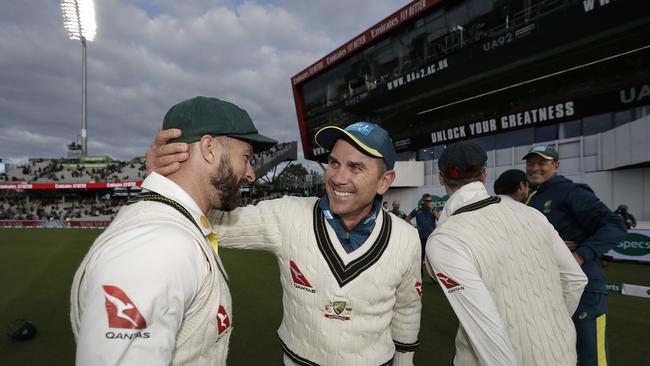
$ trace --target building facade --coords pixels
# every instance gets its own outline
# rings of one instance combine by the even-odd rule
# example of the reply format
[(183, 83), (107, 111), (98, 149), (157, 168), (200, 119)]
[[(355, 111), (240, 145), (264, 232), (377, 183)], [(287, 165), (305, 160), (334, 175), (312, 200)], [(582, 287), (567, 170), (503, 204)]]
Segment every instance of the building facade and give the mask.
[(561, 173), (576, 181), (588, 183), (610, 208), (625, 203), (640, 220), (650, 220), (650, 92), (650, 2), (626, 0), (470, 0), (466, 1), (420, 0), (408, 4), (294, 76), (292, 82), (304, 154), (307, 159), (323, 161), (327, 153), (314, 143), (314, 133), (325, 124), (345, 125), (358, 120), (367, 120), (380, 124), (391, 133), (402, 164), (409, 171), (387, 195), (411, 204), (411, 197), (424, 193), (445, 194), (437, 182), (436, 160), (446, 144), (461, 140), (472, 140), (488, 150), (488, 175), (492, 180), (507, 169), (524, 167), (521, 158), (533, 144), (554, 144), (560, 153)]

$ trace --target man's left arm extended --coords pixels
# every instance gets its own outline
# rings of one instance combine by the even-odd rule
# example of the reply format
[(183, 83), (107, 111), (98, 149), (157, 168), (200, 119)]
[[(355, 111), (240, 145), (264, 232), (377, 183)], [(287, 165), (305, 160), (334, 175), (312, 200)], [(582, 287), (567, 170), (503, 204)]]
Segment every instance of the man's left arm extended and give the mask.
[(288, 214), (287, 210), (288, 198), (263, 201), (257, 204), (238, 208), (230, 212), (213, 211), (209, 218), (218, 238), (219, 246), (226, 248), (264, 250), (278, 254), (281, 244), (281, 220)]
[(420, 242), (416, 231), (412, 230), (409, 234), (410, 250), (408, 251), (410, 266), (404, 274), (396, 294), (396, 302), (393, 309), (393, 317), (390, 325), (392, 337), (395, 344), (396, 351), (393, 363), (394, 366), (404, 366), (413, 364), (413, 356), (415, 351), (419, 346), (418, 335), (420, 327), (422, 283), (421, 274), (421, 265)]
[(582, 258), (584, 262), (589, 262), (599, 260), (601, 256), (617, 245), (619, 241), (623, 240), (627, 234), (627, 229), (622, 219), (608, 208), (596, 197), (594, 193), (584, 187), (580, 186), (573, 189), (567, 198), (566, 203), (574, 214), (581, 227), (586, 230), (593, 230), (592, 234), (579, 243), (575, 251)]

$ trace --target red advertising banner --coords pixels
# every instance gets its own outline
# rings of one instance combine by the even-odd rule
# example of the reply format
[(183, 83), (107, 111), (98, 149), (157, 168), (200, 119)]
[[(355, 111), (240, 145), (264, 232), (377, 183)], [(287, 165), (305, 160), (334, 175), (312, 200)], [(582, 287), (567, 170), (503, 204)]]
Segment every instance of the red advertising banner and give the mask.
[(108, 227), (111, 221), (95, 221), (73, 220), (70, 221), (56, 220), (0, 220), (0, 228), (104, 228)]
[(309, 78), (319, 72), (326, 69), (342, 59), (346, 58), (367, 44), (384, 35), (399, 26), (405, 23), (414, 17), (419, 14), (440, 2), (440, 0), (417, 0), (411, 2), (350, 41), (335, 50), (300, 72), (292, 78), (292, 84), (296, 85)]
[(142, 181), (134, 181), (130, 182), (119, 182), (109, 183), (105, 182), (101, 183), (50, 183), (28, 184), (23, 183), (13, 184), (0, 184), (0, 189), (9, 190), (40, 190), (63, 189), (95, 189), (118, 188), (123, 188), (138, 187), (142, 185)]
[(105, 228), (109, 226), (111, 222), (112, 221), (83, 221), (79, 220), (81, 221), (68, 221), (69, 227), (74, 228)]

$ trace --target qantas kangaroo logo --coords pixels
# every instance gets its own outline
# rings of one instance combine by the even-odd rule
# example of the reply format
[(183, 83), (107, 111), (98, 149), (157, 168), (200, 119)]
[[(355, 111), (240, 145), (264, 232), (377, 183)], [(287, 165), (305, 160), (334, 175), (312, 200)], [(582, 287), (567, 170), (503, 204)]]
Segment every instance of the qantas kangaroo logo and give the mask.
[(225, 309), (221, 304), (218, 309), (217, 317), (217, 321), (218, 333), (220, 335), (227, 330), (230, 325), (230, 320), (227, 313)]
[(290, 269), (293, 282), (295, 287), (299, 289), (307, 291), (315, 294), (315, 291), (307, 279), (297, 266), (292, 259), (290, 262)]
[(436, 273), (436, 276), (438, 279), (444, 286), (448, 291), (446, 292), (450, 293), (464, 289), (464, 286), (461, 285), (454, 280), (442, 273)]
[(105, 305), (108, 317), (109, 328), (136, 329), (145, 329), (147, 326), (145, 319), (132, 301), (119, 287), (106, 285), (102, 287), (106, 298)]

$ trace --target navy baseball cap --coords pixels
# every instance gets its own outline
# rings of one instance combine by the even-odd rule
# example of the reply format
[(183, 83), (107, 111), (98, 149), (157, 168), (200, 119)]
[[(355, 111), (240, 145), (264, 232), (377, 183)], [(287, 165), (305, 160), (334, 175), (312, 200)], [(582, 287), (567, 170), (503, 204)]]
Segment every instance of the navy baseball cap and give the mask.
[(318, 145), (331, 151), (339, 138), (347, 138), (365, 153), (370, 156), (383, 159), (386, 164), (388, 170), (393, 170), (396, 158), (396, 152), (393, 143), (386, 130), (375, 124), (361, 121), (351, 124), (344, 129), (334, 126), (328, 126), (324, 127), (317, 132), (315, 138)]
[(486, 167), (487, 157), (485, 150), (475, 143), (465, 141), (461, 141), (445, 147), (438, 161), (439, 172), (446, 178), (451, 179), (458, 179), (471, 178), (482, 174)]
[(526, 160), (529, 156), (534, 154), (539, 156), (547, 160), (555, 160), (555, 161), (559, 160), (559, 155), (557, 151), (551, 146), (540, 145), (536, 146), (533, 146), (528, 152), (521, 160)]

